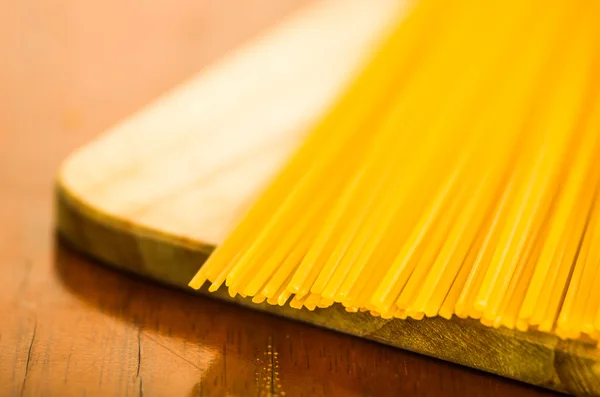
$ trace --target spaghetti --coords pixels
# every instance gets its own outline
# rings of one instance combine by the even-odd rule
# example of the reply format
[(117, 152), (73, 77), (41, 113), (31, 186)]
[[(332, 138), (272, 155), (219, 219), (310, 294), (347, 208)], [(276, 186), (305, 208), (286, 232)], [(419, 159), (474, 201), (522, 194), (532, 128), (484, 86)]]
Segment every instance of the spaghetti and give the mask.
[(596, 5), (583, 0), (481, 2), (422, 0), (392, 31), (356, 79), (222, 245), (209, 258), (189, 284), (197, 290), (207, 281), (211, 292), (225, 286), (231, 295), (249, 296), (255, 302), (316, 310), (340, 303), (350, 313), (365, 312), (384, 318), (460, 317), (480, 320), (485, 326), (524, 330), (534, 328), (570, 339), (600, 339), (600, 161), (599, 31), (594, 19)]

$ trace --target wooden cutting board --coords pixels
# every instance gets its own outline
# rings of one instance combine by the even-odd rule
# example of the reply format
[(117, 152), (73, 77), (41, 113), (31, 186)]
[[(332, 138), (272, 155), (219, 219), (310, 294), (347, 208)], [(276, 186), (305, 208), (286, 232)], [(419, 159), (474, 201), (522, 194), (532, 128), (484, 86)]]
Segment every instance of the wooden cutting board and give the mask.
[[(187, 284), (217, 243), (222, 241), (240, 214), (281, 166), (313, 123), (327, 108), (357, 71), (386, 30), (406, 10), (406, 4), (392, 0), (364, 1), (326, 0), (314, 4), (186, 82), (76, 152), (64, 163), (57, 181), (58, 230), (72, 246), (110, 265), (195, 293)], [(475, 321), (458, 319), (386, 320), (363, 313), (348, 313), (340, 306), (310, 311), (254, 303), (219, 292), (211, 295), (249, 307), (380, 342), (537, 385), (579, 395), (600, 395), (600, 351), (593, 345), (562, 341), (548, 334), (487, 328)]]

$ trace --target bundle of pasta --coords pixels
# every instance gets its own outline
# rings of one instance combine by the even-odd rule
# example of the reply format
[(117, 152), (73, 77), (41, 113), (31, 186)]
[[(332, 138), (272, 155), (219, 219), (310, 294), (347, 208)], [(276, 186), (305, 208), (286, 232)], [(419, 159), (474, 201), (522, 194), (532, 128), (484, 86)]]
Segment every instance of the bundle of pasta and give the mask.
[(564, 338), (600, 338), (600, 203), (597, 199), (600, 177), (600, 112), (598, 3), (581, 0), (517, 1), (494, 2), (421, 0), (388, 36), (361, 73), (226, 240), (219, 246), (189, 284), (196, 289), (209, 280), (211, 292), (225, 285), (231, 295), (251, 296), (254, 301), (312, 310), (340, 303), (350, 312), (363, 311), (387, 318), (459, 317), (479, 319), (484, 325), (554, 332)]

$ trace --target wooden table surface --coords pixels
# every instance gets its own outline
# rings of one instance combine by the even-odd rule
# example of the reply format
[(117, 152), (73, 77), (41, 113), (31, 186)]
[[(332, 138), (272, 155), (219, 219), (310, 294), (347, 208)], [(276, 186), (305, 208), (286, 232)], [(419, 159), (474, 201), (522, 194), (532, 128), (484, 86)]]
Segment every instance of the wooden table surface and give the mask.
[(59, 163), (69, 152), (235, 46), (309, 1), (305, 0), (183, 0), (161, 1), (108, 0), (95, 2), (75, 0), (0, 0), (0, 281), (0, 396), (237, 396), (276, 395), (299, 396), (547, 396), (551, 392), (380, 345), (201, 298), (125, 276), (79, 256), (57, 241), (53, 230), (53, 180)]

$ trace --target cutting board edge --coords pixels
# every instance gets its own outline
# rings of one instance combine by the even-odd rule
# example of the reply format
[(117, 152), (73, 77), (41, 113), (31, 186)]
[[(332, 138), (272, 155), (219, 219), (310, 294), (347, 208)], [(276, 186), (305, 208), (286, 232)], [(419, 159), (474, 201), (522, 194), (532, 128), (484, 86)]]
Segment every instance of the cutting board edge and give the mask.
[[(189, 293), (206, 295), (278, 316), (366, 339), (531, 384), (575, 395), (600, 395), (600, 353), (595, 346), (577, 342), (563, 341), (556, 337), (532, 331), (525, 333), (503, 329), (486, 328), (474, 320), (428, 318), (421, 320), (385, 320), (373, 317), (367, 313), (347, 313), (340, 307), (324, 309), (313, 312), (263, 304), (256, 305), (248, 299), (232, 298), (225, 292), (210, 293), (206, 290), (194, 291), (186, 284), (214, 248), (209, 245), (135, 224), (107, 213), (86, 203), (59, 177), (55, 187), (56, 228), (61, 238), (77, 251), (114, 268), (181, 289)], [(168, 267), (176, 262), (177, 267)]]

